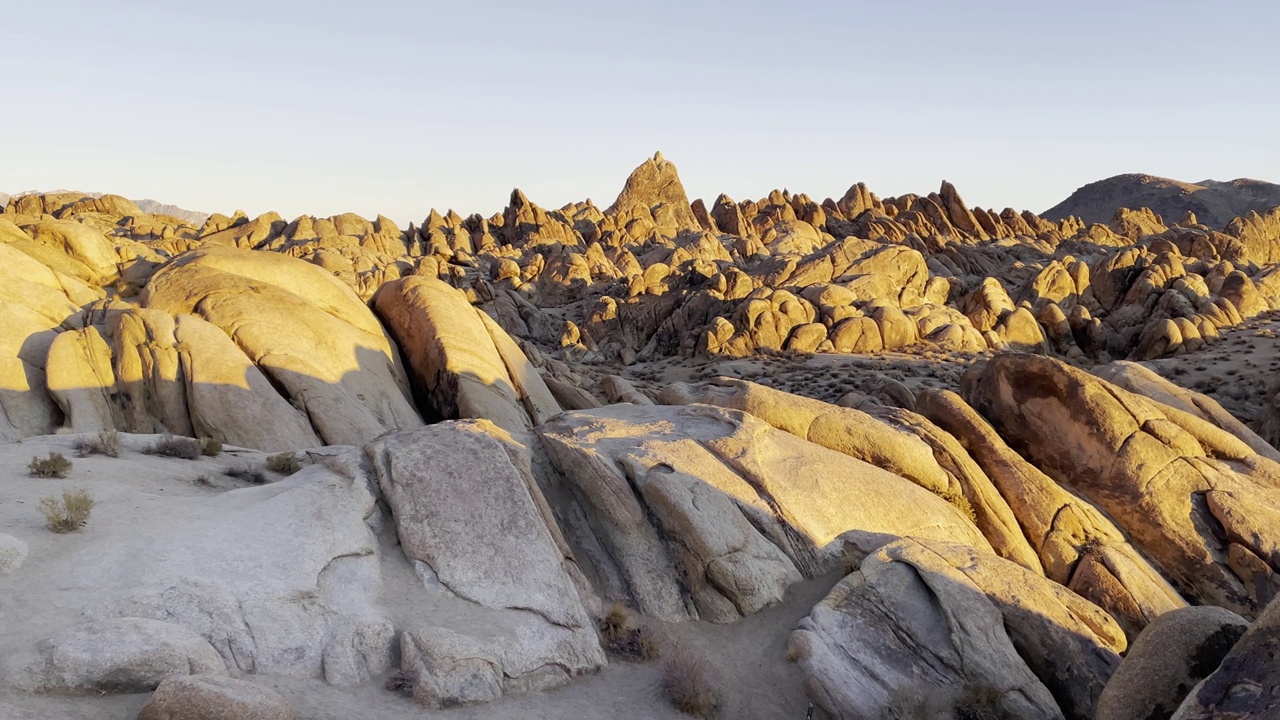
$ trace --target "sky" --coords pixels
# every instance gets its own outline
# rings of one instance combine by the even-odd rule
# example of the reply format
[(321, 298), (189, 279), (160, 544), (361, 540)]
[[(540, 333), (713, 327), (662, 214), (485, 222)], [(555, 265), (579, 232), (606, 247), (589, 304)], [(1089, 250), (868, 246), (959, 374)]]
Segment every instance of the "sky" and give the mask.
[(63, 0), (53, 7), (8, 17), (0, 54), (6, 101), (0, 115), (0, 191), (65, 188), (151, 198), (202, 211), (329, 215), (347, 211), (419, 222), (431, 208), (489, 215), (501, 211), (515, 186), (546, 208), (589, 197), (602, 207), (613, 201), (631, 169), (658, 150), (676, 164), (691, 199), (726, 193), (737, 200), (762, 197), (776, 187), (836, 199), (858, 180), (882, 196), (935, 191), (943, 179), (953, 181), (970, 205), (1043, 211), (1086, 183), (1124, 172), (1142, 172), (1189, 181), (1246, 177), (1280, 181), (1280, 2), (1259, 1), (887, 2), (718, 2), (651, 0), (642, 3), (496, 0), (224, 1), (216, 2)]

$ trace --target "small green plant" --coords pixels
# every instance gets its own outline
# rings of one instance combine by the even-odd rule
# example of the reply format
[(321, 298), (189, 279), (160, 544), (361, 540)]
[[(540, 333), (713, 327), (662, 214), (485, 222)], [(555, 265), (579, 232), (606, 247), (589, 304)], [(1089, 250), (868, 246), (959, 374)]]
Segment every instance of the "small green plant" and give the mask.
[(170, 435), (165, 435), (146, 450), (144, 454), (192, 460), (200, 459), (202, 452), (201, 443), (197, 439)]
[(652, 630), (646, 625), (636, 623), (630, 610), (620, 603), (614, 603), (601, 621), (600, 628), (606, 650), (615, 655), (628, 660), (644, 661), (653, 659), (661, 655), (659, 643)]
[(119, 457), (120, 447), (118, 433), (114, 430), (101, 430), (96, 438), (80, 438), (72, 445), (78, 458), (98, 454), (113, 458)]
[(63, 492), (61, 500), (56, 497), (46, 497), (41, 499), (39, 507), (45, 518), (47, 528), (53, 532), (61, 534), (76, 531), (85, 525), (95, 502), (87, 490), (68, 490)]
[(704, 656), (687, 649), (680, 649), (666, 658), (663, 662), (659, 686), (662, 695), (675, 708), (683, 713), (703, 718), (712, 718), (717, 716), (723, 704), (723, 690), (717, 673)]
[(222, 443), (211, 437), (205, 437), (200, 439), (200, 448), (202, 456), (211, 457), (216, 457), (222, 453)]
[(301, 464), (297, 457), (293, 453), (285, 452), (274, 455), (268, 457), (265, 464), (267, 469), (275, 473), (286, 476), (292, 475), (301, 469)]
[(65, 478), (72, 468), (72, 463), (60, 453), (51, 452), (47, 458), (34, 457), (28, 467), (29, 475), (33, 477), (48, 478)]
[(248, 465), (244, 465), (228, 469), (224, 472), (227, 476), (256, 485), (261, 485), (267, 483), (267, 478), (261, 469)]

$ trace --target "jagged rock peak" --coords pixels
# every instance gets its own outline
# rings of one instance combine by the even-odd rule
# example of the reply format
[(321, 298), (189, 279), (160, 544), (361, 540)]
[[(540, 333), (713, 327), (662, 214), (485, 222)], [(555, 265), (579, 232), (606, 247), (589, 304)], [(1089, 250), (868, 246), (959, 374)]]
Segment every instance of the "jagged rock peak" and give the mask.
[(606, 210), (606, 214), (614, 215), (628, 212), (637, 205), (649, 208), (655, 216), (668, 215), (683, 229), (697, 229), (699, 226), (684, 188), (681, 182), (675, 165), (664, 158), (660, 152), (656, 152), (653, 157), (645, 161), (630, 174), (623, 189), (614, 204)]

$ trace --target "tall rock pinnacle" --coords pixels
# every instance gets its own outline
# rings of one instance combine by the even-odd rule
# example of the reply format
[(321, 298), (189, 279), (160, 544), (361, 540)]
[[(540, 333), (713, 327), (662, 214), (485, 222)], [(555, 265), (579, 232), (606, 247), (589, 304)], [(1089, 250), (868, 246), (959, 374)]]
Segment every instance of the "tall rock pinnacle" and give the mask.
[(650, 209), (655, 219), (661, 223), (664, 218), (668, 218), (681, 229), (697, 230), (699, 226), (674, 164), (667, 160), (658, 152), (635, 169), (628, 178), (624, 187), (614, 204), (605, 211), (608, 215), (626, 215), (637, 205)]

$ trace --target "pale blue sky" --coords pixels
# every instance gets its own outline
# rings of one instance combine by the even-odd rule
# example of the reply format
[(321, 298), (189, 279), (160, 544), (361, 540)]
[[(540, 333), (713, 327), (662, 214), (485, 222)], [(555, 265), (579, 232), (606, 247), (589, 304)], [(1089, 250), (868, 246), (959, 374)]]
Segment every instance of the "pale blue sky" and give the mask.
[(1190, 181), (1250, 177), (1280, 181), (1280, 2), (1010, 2), (636, 2), (508, 1), (210, 2), (64, 0), (48, 8), (7, 11), (0, 63), (5, 70), (5, 107), (0, 117), (0, 191), (63, 187), (149, 197), (199, 210), (328, 214), (346, 211), (419, 221), (430, 208), (499, 212), (516, 185), (545, 207), (587, 197), (609, 204), (630, 170), (657, 149), (677, 164), (691, 197), (759, 197), (776, 187), (836, 198), (859, 179), (881, 195), (934, 191), (943, 177), (955, 183), (971, 204), (1044, 210), (1084, 183), (1122, 172), (1146, 172)]

